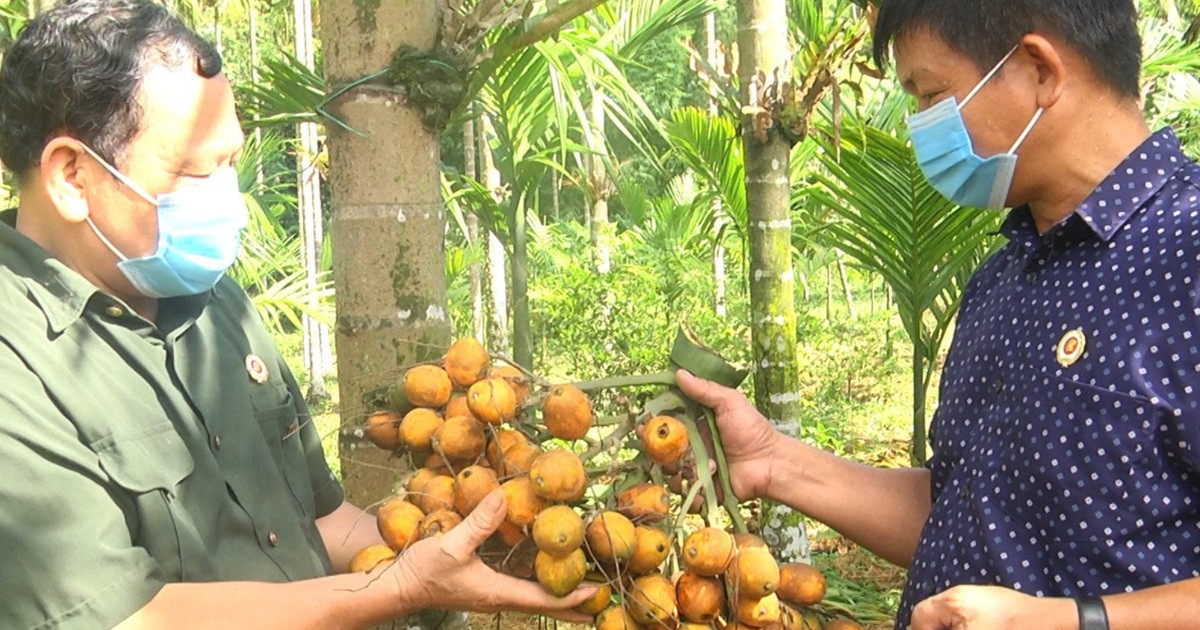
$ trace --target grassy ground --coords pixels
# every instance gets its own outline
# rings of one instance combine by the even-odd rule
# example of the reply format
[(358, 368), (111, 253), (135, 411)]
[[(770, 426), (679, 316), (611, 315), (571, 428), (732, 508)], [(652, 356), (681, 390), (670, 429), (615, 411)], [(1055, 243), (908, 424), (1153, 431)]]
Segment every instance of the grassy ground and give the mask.
[[(842, 305), (833, 312), (835, 323), (824, 322), (824, 304), (818, 301), (802, 314), (800, 352), (804, 369), (802, 376), (807, 404), (802, 422), (802, 437), (809, 442), (858, 461), (883, 466), (907, 466), (909, 462), (911, 383), (908, 371), (910, 346), (899, 330), (898, 319), (862, 308), (858, 319), (851, 320)], [(869, 628), (891, 628), (905, 577), (904, 572), (841, 537), (820, 523), (808, 523), (814, 564), (827, 575), (830, 590), (822, 609), (831, 614), (853, 616)], [(336, 378), (328, 380), (331, 399), (313, 405), (312, 410), (333, 469), (338, 472), (337, 435), (339, 427)], [(547, 621), (519, 615), (479, 615), (472, 617), (473, 628), (546, 628)], [(307, 380), (301, 365), (298, 338), (283, 339), (280, 344), (302, 383)], [(572, 628), (571, 624), (557, 624), (563, 628)]]

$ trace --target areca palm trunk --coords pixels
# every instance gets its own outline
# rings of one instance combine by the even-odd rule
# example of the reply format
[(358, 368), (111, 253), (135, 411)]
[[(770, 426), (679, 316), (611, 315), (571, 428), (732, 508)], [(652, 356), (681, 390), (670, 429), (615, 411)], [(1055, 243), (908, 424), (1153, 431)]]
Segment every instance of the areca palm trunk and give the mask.
[[(365, 507), (388, 496), (401, 474), (400, 462), (363, 439), (362, 425), (369, 414), (388, 405), (389, 393), (404, 366), (439, 357), (450, 343), (451, 331), (447, 316), (444, 258), (444, 210), (440, 193), (439, 138), (423, 126), (418, 112), (407, 102), (403, 88), (364, 83), (330, 104), (331, 113), (364, 134), (364, 138), (333, 125), (328, 131), (332, 207), (331, 226), (337, 313), (336, 335), (342, 428), (339, 438), (342, 477), (349, 502)], [(322, 1), (326, 82), (332, 90), (388, 66), (394, 51), (403, 44), (429, 51), (440, 26), (436, 2), (370, 3), (347, 0)]]
[[(714, 313), (721, 318), (726, 317), (726, 271), (725, 248), (720, 238), (727, 222), (721, 199), (716, 196), (712, 202), (714, 218), (713, 226), (714, 244), (712, 255), (714, 284)], [(716, 16), (715, 11), (705, 14), (705, 53), (709, 67), (715, 69), (719, 67), (716, 33)], [(715, 117), (719, 115), (719, 105), (717, 99), (715, 84), (709, 81), (708, 115)]]
[[(507, 258), (504, 246), (494, 230), (488, 230), (487, 245), (486, 286), (488, 297), (490, 315), (488, 321), (488, 347), (491, 351), (506, 355), (511, 354), (511, 341), (508, 322), (508, 305)], [(493, 195), (498, 195), (501, 188), (501, 175), (496, 166), (491, 147), (491, 141), (496, 134), (488, 114), (482, 114), (479, 119), (480, 125), (478, 157), (483, 183)]]
[[(774, 127), (764, 127), (763, 119), (753, 113), (755, 107), (766, 107), (775, 90), (775, 81), (784, 74), (788, 51), (786, 0), (737, 0), (740, 58), (739, 75), (744, 116), (742, 122), (746, 177), (746, 193), (750, 239), (750, 288), (756, 405), (779, 430), (794, 436), (799, 430), (800, 400), (795, 328), (794, 281), (791, 253), (790, 189), (789, 174), (790, 145)], [(808, 546), (803, 517), (781, 505), (764, 503), (763, 536), (778, 557), (786, 561), (808, 559)]]
[(606, 150), (605, 129), (604, 93), (602, 89), (595, 87), (589, 113), (588, 146), (593, 152), (589, 159), (590, 180), (593, 202), (591, 208), (591, 217), (590, 228), (596, 272), (600, 274), (607, 274), (611, 269), (611, 250), (609, 212), (609, 200), (611, 187), (605, 165)]
[[(297, 124), (299, 141), (297, 182), (302, 262), (304, 267), (309, 309), (315, 311), (318, 306), (317, 288), (320, 271), (320, 252), (323, 239), (323, 221), (320, 174), (315, 165), (320, 148), (317, 124), (311, 121)], [(325, 376), (331, 368), (332, 361), (328, 333), (325, 326), (307, 313), (303, 315), (303, 352), (310, 383), (309, 398), (314, 400), (327, 398)], [(311, 0), (294, 0), (295, 47), (298, 60), (311, 70), (315, 65), (315, 54)]]
[[(472, 332), (474, 337), (482, 342), (485, 338), (485, 328), (483, 304), (482, 265), (476, 261), (469, 266), (469, 280), (472, 305)], [(479, 180), (479, 171), (476, 156), (476, 147), (475, 120), (467, 119), (463, 127), (464, 167), (464, 174), (471, 179)], [(480, 236), (478, 216), (473, 212), (469, 212), (466, 217), (468, 243), (473, 246), (478, 245)]]

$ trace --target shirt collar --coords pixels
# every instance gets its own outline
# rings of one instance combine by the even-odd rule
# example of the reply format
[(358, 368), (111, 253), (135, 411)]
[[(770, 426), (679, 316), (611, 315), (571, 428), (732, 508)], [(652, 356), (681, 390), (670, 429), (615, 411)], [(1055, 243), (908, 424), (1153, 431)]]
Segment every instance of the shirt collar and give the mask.
[[(1079, 220), (1104, 242), (1111, 240), (1136, 212), (1154, 198), (1170, 178), (1181, 168), (1190, 161), (1182, 151), (1177, 136), (1171, 128), (1164, 128), (1150, 136), (1111, 173), (1096, 188), (1061, 225)], [(1030, 209), (1026, 205), (1013, 210), (1003, 223), (1000, 231), (1012, 240), (1023, 242), (1030, 246), (1039, 239)]]
[(15, 229), (16, 209), (0, 212), (0, 264), (17, 276), (42, 311), (52, 331), (56, 334), (60, 333), (81, 316), (92, 297), (100, 292), (98, 288), (56, 259), (39, 245)]
[[(121, 300), (102, 291), (85, 278), (59, 261), (35, 242), (15, 229), (16, 209), (0, 211), (0, 265), (7, 268), (18, 277), (43, 313), (52, 332), (57, 336), (82, 317), (91, 301), (96, 299), (99, 310), (116, 304), (131, 311)], [(181, 334), (192, 324), (204, 309), (211, 295), (211, 291), (199, 295), (159, 300), (159, 321), (170, 325), (167, 329)]]

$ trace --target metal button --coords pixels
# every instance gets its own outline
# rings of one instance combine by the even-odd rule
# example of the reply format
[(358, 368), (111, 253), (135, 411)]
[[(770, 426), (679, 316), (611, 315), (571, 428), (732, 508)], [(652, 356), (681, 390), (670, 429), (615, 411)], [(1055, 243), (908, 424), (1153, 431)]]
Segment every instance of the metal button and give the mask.
[(274, 531), (270, 531), (267, 538), (268, 542), (272, 547), (276, 547), (278, 544), (278, 534)]
[(215, 435), (213, 439), (213, 445), (216, 450), (220, 450), (222, 445), (222, 440), (219, 435)]
[(114, 304), (109, 306), (105, 309), (105, 314), (112, 318), (119, 318), (125, 316), (125, 311), (119, 306)]

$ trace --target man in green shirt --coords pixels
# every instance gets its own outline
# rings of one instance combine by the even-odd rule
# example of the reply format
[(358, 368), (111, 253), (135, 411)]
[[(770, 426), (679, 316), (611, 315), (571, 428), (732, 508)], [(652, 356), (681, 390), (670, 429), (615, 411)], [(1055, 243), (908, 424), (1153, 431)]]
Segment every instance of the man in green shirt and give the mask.
[(244, 140), (218, 53), (159, 6), (142, 0), (77, 0), (33, 19), (5, 56), (0, 72), (0, 160), (19, 177), (20, 207), (0, 217), (0, 601), (0, 626), (24, 628), (169, 627), (361, 627), (431, 607), (477, 610), (522, 609), (572, 618), (569, 609), (591, 594), (587, 588), (561, 600), (548, 596), (535, 584), (494, 574), (473, 553), (504, 517), (503, 496), (496, 492), (456, 530), (408, 549), (399, 561), (367, 574), (343, 574), (354, 551), (379, 541), (373, 518), (349, 503), (325, 463), (318, 434), (292, 376), (243, 291), (222, 274), (233, 260), (246, 215), (233, 170)]

